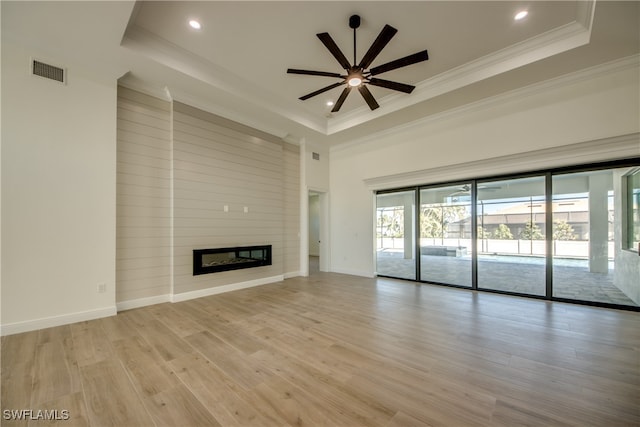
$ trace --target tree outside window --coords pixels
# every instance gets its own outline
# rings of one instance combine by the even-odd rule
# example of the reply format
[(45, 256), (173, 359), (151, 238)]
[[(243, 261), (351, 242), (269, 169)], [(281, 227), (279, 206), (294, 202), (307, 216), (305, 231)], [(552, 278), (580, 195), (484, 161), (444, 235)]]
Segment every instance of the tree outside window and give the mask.
[(521, 239), (526, 240), (543, 240), (544, 236), (539, 226), (532, 221), (528, 220), (523, 231), (522, 231), (520, 235)]
[(564, 240), (566, 241), (571, 240), (575, 240), (577, 236), (572, 226), (564, 220), (555, 220), (554, 223), (553, 240)]

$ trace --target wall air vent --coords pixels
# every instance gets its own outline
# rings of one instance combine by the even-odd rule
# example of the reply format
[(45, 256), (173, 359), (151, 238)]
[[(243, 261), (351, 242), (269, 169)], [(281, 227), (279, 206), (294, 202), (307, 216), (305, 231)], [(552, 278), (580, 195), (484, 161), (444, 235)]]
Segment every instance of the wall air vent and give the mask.
[(52, 65), (33, 59), (31, 66), (31, 74), (56, 81), (60, 83), (66, 83), (66, 74), (65, 69)]

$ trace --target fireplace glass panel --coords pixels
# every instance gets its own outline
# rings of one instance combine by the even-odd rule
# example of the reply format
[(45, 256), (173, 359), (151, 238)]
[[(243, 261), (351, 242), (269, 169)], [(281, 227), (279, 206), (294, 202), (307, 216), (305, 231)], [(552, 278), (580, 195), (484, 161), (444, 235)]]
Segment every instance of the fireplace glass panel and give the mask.
[(266, 246), (226, 248), (199, 249), (193, 251), (193, 274), (197, 275), (223, 271), (248, 268), (271, 265), (271, 245)]

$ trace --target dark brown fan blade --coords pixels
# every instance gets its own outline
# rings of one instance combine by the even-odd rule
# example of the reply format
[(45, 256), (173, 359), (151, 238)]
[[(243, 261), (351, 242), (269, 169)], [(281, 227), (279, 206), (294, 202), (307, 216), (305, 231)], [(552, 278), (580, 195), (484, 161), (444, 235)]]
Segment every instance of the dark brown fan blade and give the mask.
[(358, 67), (365, 69), (369, 67), (369, 66), (381, 51), (388, 43), (397, 32), (398, 30), (388, 25), (385, 26), (371, 46), (362, 59)]
[(343, 91), (336, 102), (331, 112), (338, 112), (349, 94), (352, 88), (351, 86), (347, 86)]
[(336, 73), (327, 72), (319, 71), (306, 70), (296, 69), (287, 69), (287, 73), (292, 74), (310, 75), (317, 76), (322, 76), (331, 77), (342, 78), (347, 77)]
[(410, 85), (402, 83), (391, 81), (375, 78), (369, 78), (369, 84), (406, 93), (411, 93), (415, 88), (415, 86)]
[(380, 107), (371, 93), (365, 85), (362, 85), (357, 88), (369, 106), (371, 110), (375, 110), (376, 109)]
[(303, 96), (298, 99), (305, 101), (303, 100), (305, 100), (332, 89), (342, 85), (345, 83), (343, 82), (338, 82), (323, 88), (316, 91)]
[(329, 34), (325, 32), (325, 33), (316, 34), (317, 36), (345, 70), (349, 70), (351, 67), (351, 65), (345, 56), (341, 51)]
[(382, 73), (424, 61), (429, 59), (427, 50), (425, 50), (399, 59), (398, 59), (376, 67), (370, 69), (370, 73), (373, 75), (378, 75)]

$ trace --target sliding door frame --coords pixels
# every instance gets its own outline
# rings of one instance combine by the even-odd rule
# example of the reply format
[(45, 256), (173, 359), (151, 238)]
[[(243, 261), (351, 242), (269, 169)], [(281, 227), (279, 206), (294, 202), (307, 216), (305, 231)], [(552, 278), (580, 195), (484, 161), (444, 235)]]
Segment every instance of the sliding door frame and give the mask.
[[(415, 223), (414, 250), (416, 255), (415, 268), (415, 279), (398, 278), (384, 275), (379, 276), (411, 281), (478, 291), (511, 295), (531, 298), (610, 308), (634, 311), (640, 311), (640, 307), (592, 301), (554, 297), (553, 290), (553, 177), (557, 175), (636, 166), (640, 165), (640, 157), (572, 166), (567, 166), (549, 169), (512, 174), (504, 174), (492, 176), (486, 176), (406, 187), (376, 191), (375, 195), (414, 191), (415, 208), (414, 217)], [(532, 177), (539, 176), (544, 177), (545, 197), (545, 295), (526, 294), (501, 290), (478, 288), (478, 247), (477, 236), (478, 232), (477, 203), (478, 184), (484, 182)], [(471, 267), (471, 287), (453, 284), (425, 281), (421, 279), (420, 214), (422, 205), (420, 190), (448, 186), (462, 185), (470, 183), (471, 207), (471, 248), (472, 252)]]

